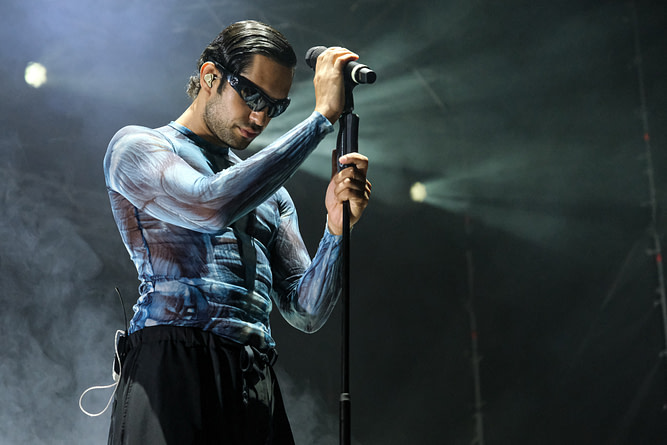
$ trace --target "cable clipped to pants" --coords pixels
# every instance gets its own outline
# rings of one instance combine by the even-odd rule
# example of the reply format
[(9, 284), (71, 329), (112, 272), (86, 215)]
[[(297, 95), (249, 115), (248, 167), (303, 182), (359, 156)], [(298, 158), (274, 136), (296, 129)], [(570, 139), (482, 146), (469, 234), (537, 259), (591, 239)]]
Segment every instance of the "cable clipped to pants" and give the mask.
[[(124, 361), (125, 353), (125, 349), (126, 335), (125, 331), (117, 330), (115, 336), (115, 342), (114, 349), (115, 353), (114, 358), (114, 362), (112, 370), (112, 377), (115, 382), (109, 385), (98, 386), (94, 386), (87, 389), (81, 394), (79, 401), (79, 409), (85, 414), (91, 417), (96, 417), (105, 413), (109, 407), (115, 395), (118, 384), (120, 380), (122, 369), (122, 362)], [(92, 413), (86, 410), (83, 406), (83, 399), (86, 394), (94, 390), (103, 390), (113, 388), (114, 389), (104, 409), (100, 412), (96, 413)]]

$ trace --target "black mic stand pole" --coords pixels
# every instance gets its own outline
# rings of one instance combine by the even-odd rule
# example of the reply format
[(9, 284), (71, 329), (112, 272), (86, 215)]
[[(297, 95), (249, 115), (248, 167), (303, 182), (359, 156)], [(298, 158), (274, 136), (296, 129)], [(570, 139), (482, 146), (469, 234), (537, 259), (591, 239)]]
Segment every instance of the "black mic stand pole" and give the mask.
[[(350, 212), (349, 201), (344, 201), (343, 205), (342, 248), (342, 332), (342, 358), (340, 406), (340, 445), (351, 445), (351, 437), (350, 414), (351, 404), (349, 382), (349, 373), (350, 307), (350, 288), (349, 284), (350, 274)], [(352, 91), (356, 83), (345, 80), (345, 107), (339, 119), (339, 131), (337, 141), (337, 158), (352, 152), (358, 152), (358, 136), (359, 116), (352, 112), (354, 107)], [(350, 167), (354, 168), (354, 166), (342, 165), (338, 162), (338, 171)]]

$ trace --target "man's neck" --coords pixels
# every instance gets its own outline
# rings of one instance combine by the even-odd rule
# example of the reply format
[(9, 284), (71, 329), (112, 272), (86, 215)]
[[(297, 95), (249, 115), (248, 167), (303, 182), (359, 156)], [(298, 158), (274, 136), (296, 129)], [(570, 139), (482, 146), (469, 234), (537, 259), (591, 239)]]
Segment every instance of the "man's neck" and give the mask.
[(196, 99), (175, 121), (177, 123), (187, 128), (194, 133), (203, 138), (209, 140), (205, 136), (208, 130), (206, 129), (202, 119), (197, 117), (200, 115), (197, 111)]

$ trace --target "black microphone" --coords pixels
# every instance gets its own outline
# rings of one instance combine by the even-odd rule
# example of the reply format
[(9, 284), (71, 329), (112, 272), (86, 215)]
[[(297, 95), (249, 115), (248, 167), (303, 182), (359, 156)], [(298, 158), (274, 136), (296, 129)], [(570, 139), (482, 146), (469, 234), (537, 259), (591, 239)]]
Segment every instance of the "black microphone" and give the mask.
[[(345, 65), (344, 72), (346, 80), (349, 80), (357, 84), (371, 84), (375, 82), (377, 76), (375, 72), (367, 66), (356, 61), (350, 61)], [(306, 52), (305, 59), (309, 67), (315, 70), (318, 56), (328, 48), (321, 46), (316, 46), (311, 48)]]

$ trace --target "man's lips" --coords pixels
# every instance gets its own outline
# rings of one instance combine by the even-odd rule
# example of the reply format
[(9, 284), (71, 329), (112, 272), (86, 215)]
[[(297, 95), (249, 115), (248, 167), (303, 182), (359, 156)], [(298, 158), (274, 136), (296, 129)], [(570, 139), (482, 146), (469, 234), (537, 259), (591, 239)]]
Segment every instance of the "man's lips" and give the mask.
[(245, 128), (240, 128), (241, 135), (246, 139), (253, 139), (259, 135), (260, 133), (259, 131), (255, 131), (251, 129)]

